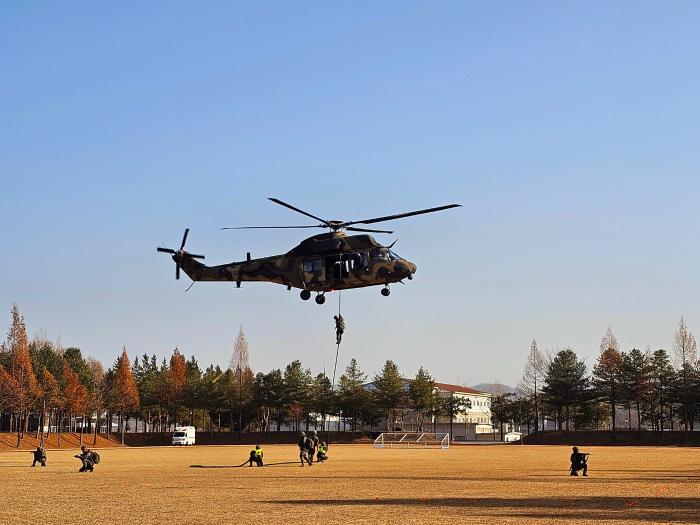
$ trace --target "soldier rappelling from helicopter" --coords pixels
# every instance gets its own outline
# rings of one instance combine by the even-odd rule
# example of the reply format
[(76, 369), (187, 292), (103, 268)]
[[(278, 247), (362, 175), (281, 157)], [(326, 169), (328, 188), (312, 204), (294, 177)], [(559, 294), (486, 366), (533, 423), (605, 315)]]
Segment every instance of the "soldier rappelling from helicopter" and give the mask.
[(339, 315), (334, 316), (335, 323), (336, 337), (336, 343), (338, 346), (341, 342), (342, 336), (345, 330), (345, 322), (341, 314), (337, 314)]

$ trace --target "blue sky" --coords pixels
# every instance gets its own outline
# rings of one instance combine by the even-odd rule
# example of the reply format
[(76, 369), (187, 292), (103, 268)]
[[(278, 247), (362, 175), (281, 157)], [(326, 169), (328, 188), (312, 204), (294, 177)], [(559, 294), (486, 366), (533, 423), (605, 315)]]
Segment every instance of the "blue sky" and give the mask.
[(265, 200), (272, 195), (324, 217), (350, 220), (457, 202), (464, 208), (391, 223), (398, 253), (419, 265), (415, 280), (384, 298), (377, 287), (343, 293), (343, 311), (348, 327), (340, 358), (342, 365), (353, 355), (370, 374), (391, 358), (410, 376), (422, 365), (444, 382), (517, 381), (533, 336), (544, 350), (570, 346), (593, 364), (602, 332), (611, 325), (623, 348), (669, 347), (677, 320), (684, 314), (692, 330), (700, 325), (697, 224), (700, 183), (700, 38), (697, 33), (700, 6), (695, 2), (578, 2), (304, 3), (152, 3), (107, 6), (6, 2), (0, 5), (0, 208), (3, 212), (0, 309), (18, 302), (32, 333), (44, 327), (50, 337), (109, 363), (124, 344), (131, 354), (168, 354), (175, 345), (204, 363), (227, 363), (241, 322), (249, 339), (253, 368), (264, 371), (298, 358), (315, 372), (333, 365), (333, 296), (322, 308), (274, 285), (197, 284), (186, 294), (187, 280), (175, 281), (172, 261), (154, 251), (157, 245), (176, 247), (185, 227), (191, 227), (188, 249), (206, 254), (209, 264), (286, 252), (303, 238), (306, 231), (221, 232), (221, 226), (256, 224), (304, 224), (304, 219)]

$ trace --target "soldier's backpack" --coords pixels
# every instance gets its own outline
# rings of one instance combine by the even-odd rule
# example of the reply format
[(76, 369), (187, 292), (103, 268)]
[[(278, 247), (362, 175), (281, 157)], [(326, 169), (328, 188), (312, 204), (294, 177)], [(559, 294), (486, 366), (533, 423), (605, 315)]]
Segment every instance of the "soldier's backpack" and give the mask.
[(100, 461), (100, 457), (98, 453), (93, 451), (92, 454), (92, 460), (94, 464), (99, 464)]

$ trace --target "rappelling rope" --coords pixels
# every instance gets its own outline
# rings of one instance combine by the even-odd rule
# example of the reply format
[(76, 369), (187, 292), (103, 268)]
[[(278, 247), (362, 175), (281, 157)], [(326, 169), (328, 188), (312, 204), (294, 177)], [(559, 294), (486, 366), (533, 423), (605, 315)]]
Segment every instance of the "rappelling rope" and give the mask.
[[(336, 374), (340, 343), (337, 343), (337, 346), (335, 360), (333, 378), (332, 387), (332, 391), (336, 390), (335, 389), (335, 382)], [(338, 290), (338, 316), (341, 317), (341, 290)]]

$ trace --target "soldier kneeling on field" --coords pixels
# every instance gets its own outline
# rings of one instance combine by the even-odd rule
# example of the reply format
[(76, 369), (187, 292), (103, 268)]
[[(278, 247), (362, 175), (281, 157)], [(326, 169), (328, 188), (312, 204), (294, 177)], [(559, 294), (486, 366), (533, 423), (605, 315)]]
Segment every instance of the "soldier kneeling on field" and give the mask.
[(321, 442), (318, 448), (317, 457), (316, 455), (317, 462), (323, 462), (328, 459), (327, 452), (328, 447), (326, 443), (327, 442)]
[(577, 471), (582, 470), (583, 472), (583, 476), (587, 476), (587, 459), (590, 454), (586, 453), (579, 452), (578, 447), (573, 446), (573, 451), (570, 457), (571, 464), (570, 471), (570, 476), (578, 476)]
[(46, 461), (47, 459), (45, 450), (42, 446), (38, 446), (36, 450), (33, 453), (33, 462), (31, 466), (34, 467), (38, 461), (42, 467), (46, 467)]
[(250, 455), (248, 463), (250, 468), (251, 466), (252, 468), (254, 461), (258, 467), (263, 467), (263, 451), (260, 445), (256, 445), (255, 449), (250, 451)]
[(94, 470), (94, 466), (100, 462), (100, 457), (98, 453), (90, 450), (86, 446), (81, 446), (81, 454), (73, 456), (81, 460), (82, 466), (79, 470), (79, 472), (84, 472), (88, 471), (91, 472)]

